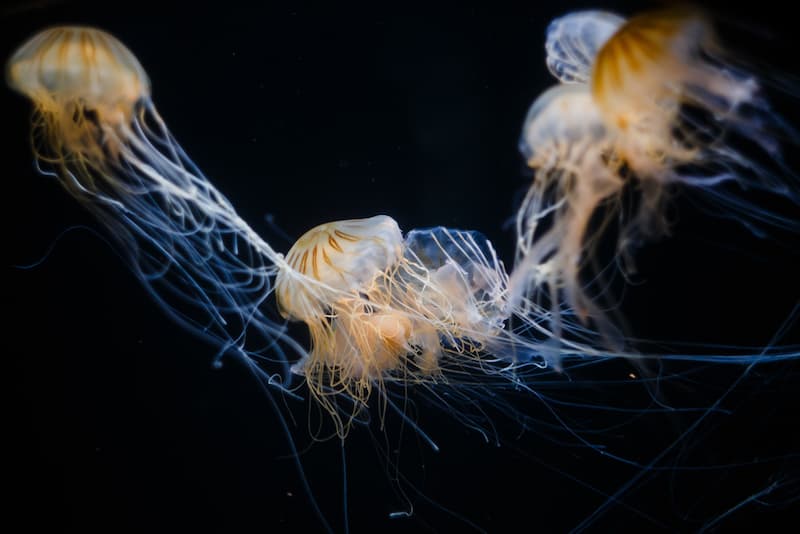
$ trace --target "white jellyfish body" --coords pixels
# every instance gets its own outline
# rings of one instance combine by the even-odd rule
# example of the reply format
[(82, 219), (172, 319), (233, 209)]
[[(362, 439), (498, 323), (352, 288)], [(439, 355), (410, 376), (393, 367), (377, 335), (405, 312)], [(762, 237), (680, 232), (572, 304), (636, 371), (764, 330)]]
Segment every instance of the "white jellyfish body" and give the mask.
[(308, 355), (292, 367), (295, 372), (303, 375), (317, 398), (328, 408), (329, 397), (345, 391), (353, 398), (366, 402), (372, 383), (385, 371), (398, 367), (400, 357), (410, 350), (407, 340), (411, 325), (403, 313), (392, 311), (389, 294), (391, 273), (402, 257), (402, 235), (396, 222), (388, 216), (380, 215), (366, 219), (340, 221), (322, 224), (310, 230), (300, 237), (287, 254), (287, 267), (279, 271), (276, 281), (276, 297), (279, 308), (285, 316), (302, 321), (308, 326), (311, 337), (311, 349)]
[(587, 10), (568, 14), (553, 20), (547, 28), (545, 44), (547, 68), (561, 83), (588, 83), (596, 54), (602, 46), (617, 30), (624, 22), (624, 18), (609, 12), (594, 10)]
[(516, 262), (509, 286), (510, 306), (520, 306), (529, 313), (535, 313), (544, 298), (550, 301), (555, 333), (560, 335), (562, 310), (569, 310), (585, 320), (591, 316), (597, 326), (610, 336), (613, 330), (585, 293), (580, 275), (585, 261), (585, 250), (592, 245), (591, 217), (598, 205), (619, 193), (625, 183), (609, 158), (612, 154), (609, 133), (586, 85), (582, 84), (556, 85), (544, 92), (531, 107), (524, 124), (520, 147), (534, 173), (533, 181), (517, 213), (516, 220), (517, 235)]
[(476, 340), (488, 340), (503, 328), (508, 315), (506, 307), (508, 276), (491, 243), (480, 232), (449, 229), (442, 227), (427, 229), (416, 229), (409, 232), (405, 241), (406, 272), (399, 274), (417, 296), (420, 307), (432, 315), (445, 318), (454, 325), (450, 330), (462, 333), (462, 337), (470, 337)]

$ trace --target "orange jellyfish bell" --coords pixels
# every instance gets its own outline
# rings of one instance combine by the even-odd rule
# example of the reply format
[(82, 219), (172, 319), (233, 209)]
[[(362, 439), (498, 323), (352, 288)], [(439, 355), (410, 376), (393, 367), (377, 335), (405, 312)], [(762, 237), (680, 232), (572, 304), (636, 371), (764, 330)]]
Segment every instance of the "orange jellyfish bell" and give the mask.
[(402, 234), (396, 222), (388, 216), (380, 215), (371, 218), (339, 221), (322, 224), (310, 230), (300, 237), (287, 254), (286, 260), (291, 269), (280, 269), (276, 281), (276, 292), (279, 308), (284, 317), (305, 321), (314, 320), (320, 317), (330, 301), (338, 300), (347, 295), (357, 296), (361, 293), (369, 293), (370, 286), (374, 280), (402, 257)]
[(121, 112), (127, 119), (137, 99), (149, 97), (150, 87), (147, 75), (135, 56), (115, 37), (99, 29), (77, 26), (62, 26), (41, 31), (21, 46), (10, 59), (7, 65), (7, 83), (15, 90), (31, 98), (44, 112), (58, 112), (67, 101), (80, 101), (107, 120)]
[(650, 12), (633, 17), (620, 27), (600, 49), (595, 60), (591, 80), (592, 93), (600, 108), (611, 124), (623, 131), (636, 127), (643, 120), (652, 123), (659, 115), (661, 124), (666, 128), (678, 110), (685, 82), (693, 78), (694, 58), (700, 49), (713, 38), (713, 31), (703, 14), (697, 11), (683, 8)]
[[(103, 31), (90, 27), (64, 26), (41, 31), (19, 47), (7, 63), (6, 75), (9, 86), (32, 100), (35, 107), (33, 136), (33, 147), (38, 158), (56, 165), (62, 165), (73, 159), (88, 167), (103, 168), (107, 176), (107, 154), (117, 161), (120, 152), (130, 140), (128, 128), (141, 108), (137, 103), (150, 104), (150, 88), (147, 75), (134, 55), (118, 39)], [(82, 188), (96, 189), (92, 180), (86, 180), (76, 191), (79, 195)]]

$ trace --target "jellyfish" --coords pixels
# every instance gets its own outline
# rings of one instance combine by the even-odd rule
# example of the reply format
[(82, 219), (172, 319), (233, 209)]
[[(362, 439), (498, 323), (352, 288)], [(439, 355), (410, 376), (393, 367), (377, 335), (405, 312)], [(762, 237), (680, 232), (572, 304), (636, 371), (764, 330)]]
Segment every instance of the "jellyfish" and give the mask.
[[(591, 236), (587, 235), (591, 218), (601, 203), (614, 201), (625, 182), (605, 158), (611, 148), (607, 140), (607, 130), (585, 85), (557, 85), (544, 93), (531, 108), (526, 119), (521, 146), (529, 166), (536, 169), (535, 177), (516, 215), (517, 260), (510, 282), (510, 306), (519, 306), (529, 314), (550, 304), (553, 314), (553, 332), (557, 338), (565, 334), (566, 314), (574, 314), (584, 322), (591, 318), (599, 332), (610, 342), (620, 334), (585, 292), (579, 281), (584, 260), (583, 251), (600, 238), (603, 224)], [(565, 160), (576, 161), (574, 166)], [(546, 288), (543, 296), (540, 288)]]
[(543, 93), (532, 105), (523, 126), (520, 148), (535, 177), (517, 213), (517, 268), (511, 282), (512, 306), (523, 302), (523, 297), (548, 303), (553, 312), (556, 333), (563, 316), (573, 311), (582, 323), (592, 323), (613, 346), (619, 347), (620, 335), (609, 316), (614, 314), (615, 299), (610, 288), (614, 269), (606, 269), (598, 251), (609, 235), (616, 235), (615, 260), (625, 278), (636, 271), (633, 250), (638, 244), (669, 234), (668, 201), (678, 185), (691, 190), (718, 216), (734, 218), (761, 237), (770, 227), (796, 233), (800, 228), (800, 220), (790, 214), (767, 209), (756, 200), (767, 194), (795, 205), (800, 201), (800, 183), (783, 158), (785, 147), (797, 137), (789, 122), (771, 109), (759, 79), (743, 66), (734, 63), (714, 32), (708, 16), (693, 8), (676, 8), (644, 13), (627, 19), (602, 11), (581, 11), (554, 20), (547, 29), (547, 66), (561, 83)]
[[(367, 403), (373, 382), (386, 372), (401, 367), (401, 360), (410, 350), (411, 323), (403, 311), (392, 309), (389, 300), (389, 273), (397, 264), (402, 256), (402, 235), (396, 222), (388, 216), (378, 216), (367, 219), (334, 222), (319, 225), (300, 237), (287, 254), (287, 261), (292, 268), (279, 271), (276, 281), (276, 300), (282, 316), (306, 323), (311, 337), (311, 352), (292, 368), (305, 377), (310, 389), (335, 417), (339, 417), (333, 401), (341, 392), (358, 401), (352, 405), (356, 413)], [(339, 422), (338, 427), (343, 434), (346, 425)], [(308, 278), (318, 283), (309, 285)]]
[[(254, 345), (263, 344), (265, 357), (280, 362), (286, 359), (281, 344), (289, 351), (302, 352), (302, 348), (285, 335), (278, 316), (259, 307), (271, 292), (275, 272), (286, 262), (240, 218), (227, 199), (210, 183), (174, 139), (152, 102), (149, 79), (135, 56), (115, 37), (99, 29), (67, 26), (43, 30), (21, 46), (7, 62), (8, 85), (33, 101), (34, 109), (31, 143), (40, 172), (56, 178), (64, 188), (107, 226), (136, 277), (177, 322), (220, 347), (220, 357), (229, 351), (238, 352), (248, 336)], [(287, 364), (270, 380), (277, 383), (290, 379)]]

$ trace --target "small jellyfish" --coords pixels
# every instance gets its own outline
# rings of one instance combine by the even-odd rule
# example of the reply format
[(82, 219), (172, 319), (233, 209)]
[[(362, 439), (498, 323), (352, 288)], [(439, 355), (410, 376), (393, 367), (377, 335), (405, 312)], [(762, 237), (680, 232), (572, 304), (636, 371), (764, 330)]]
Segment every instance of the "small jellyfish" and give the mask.
[[(768, 81), (762, 80), (747, 65), (735, 60), (718, 37), (709, 17), (701, 11), (691, 8), (675, 8), (645, 13), (631, 18), (600, 49), (593, 65), (590, 86), (595, 100), (615, 138), (614, 151), (640, 182), (642, 200), (640, 209), (620, 243), (623, 248), (636, 239), (664, 233), (669, 229), (662, 210), (669, 185), (689, 186), (695, 194), (711, 205), (715, 215), (736, 219), (757, 235), (762, 235), (771, 227), (800, 232), (800, 218), (768, 209), (758, 204), (759, 193), (781, 198), (795, 205), (800, 203), (800, 182), (796, 173), (785, 161), (785, 154), (793, 150), (798, 137), (795, 127), (772, 107), (767, 97)], [(790, 97), (795, 98), (800, 92), (789, 84), (783, 84)], [(781, 74), (770, 74), (771, 79), (779, 79)]]
[(81, 27), (56, 27), (39, 33), (18, 48), (9, 61), (7, 67), (7, 80), (11, 87), (27, 96), (36, 103), (37, 109), (50, 123), (47, 127), (60, 136), (49, 138), (65, 142), (65, 150), (80, 151), (89, 143), (90, 132), (80, 130), (96, 127), (98, 122), (107, 122), (119, 125), (131, 121), (136, 102), (150, 95), (150, 83), (146, 73), (134, 55), (113, 36), (101, 30)]
[[(303, 350), (285, 334), (278, 318), (260, 308), (271, 292), (274, 274), (284, 260), (238, 216), (228, 200), (210, 183), (174, 139), (152, 102), (149, 79), (135, 56), (113, 36), (93, 27), (52, 27), (33, 36), (12, 55), (7, 66), (8, 84), (34, 103), (32, 145), (40, 172), (56, 177), (66, 190), (108, 226), (135, 275), (178, 323), (221, 347), (220, 354), (239, 352), (248, 337), (270, 348), (268, 357), (277, 361), (286, 360), (274, 343), (280, 341), (295, 353)], [(270, 378), (271, 383), (289, 379), (288, 363), (283, 370), (283, 378)]]
[(517, 264), (520, 270), (511, 278), (512, 306), (522, 299), (546, 294), (557, 324), (563, 308), (573, 310), (584, 323), (590, 319), (600, 330), (613, 331), (594, 294), (609, 302), (607, 274), (602, 266), (584, 268), (598, 261), (597, 248), (610, 226), (617, 233), (617, 257), (625, 275), (635, 269), (631, 249), (644, 240), (664, 236), (670, 229), (664, 210), (676, 184), (690, 188), (720, 216), (736, 218), (760, 236), (764, 227), (800, 231), (800, 219), (761, 207), (749, 192), (758, 191), (800, 204), (800, 184), (795, 173), (784, 163), (784, 146), (796, 139), (792, 126), (770, 108), (758, 77), (730, 61), (706, 14), (688, 7), (643, 13), (628, 20), (603, 11), (582, 11), (556, 19), (549, 27), (546, 44), (548, 68), (562, 83), (536, 99), (526, 118), (520, 146), (535, 176), (517, 215)]
[(553, 20), (547, 28), (545, 45), (547, 66), (551, 73), (563, 83), (588, 83), (591, 73), (591, 69), (598, 51), (626, 20), (622, 17), (608, 12), (594, 10), (571, 13)]
[[(558, 338), (564, 333), (563, 314), (572, 312), (585, 322), (590, 316), (608, 341), (617, 336), (616, 330), (596, 306), (580, 284), (581, 270), (585, 263), (584, 251), (593, 247), (605, 225), (601, 225), (589, 235), (590, 221), (602, 202), (615, 202), (625, 182), (608, 158), (612, 150), (607, 129), (587, 87), (581, 84), (555, 86), (541, 95), (530, 109), (526, 118), (520, 146), (528, 165), (535, 170), (534, 179), (516, 214), (516, 265), (511, 277), (509, 306), (520, 306), (524, 313), (534, 313), (549, 301), (553, 312), (553, 333)], [(540, 290), (545, 287), (544, 304)]]

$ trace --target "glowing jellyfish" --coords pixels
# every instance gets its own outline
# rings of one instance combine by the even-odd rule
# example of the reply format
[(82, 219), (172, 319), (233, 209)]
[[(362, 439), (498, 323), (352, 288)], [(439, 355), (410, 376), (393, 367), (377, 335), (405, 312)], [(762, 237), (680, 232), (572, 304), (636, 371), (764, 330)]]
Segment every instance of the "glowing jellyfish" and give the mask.
[[(512, 304), (518, 302), (530, 313), (535, 313), (538, 302), (536, 290), (541, 287), (548, 288), (546, 296), (554, 310), (554, 332), (558, 337), (563, 333), (562, 314), (572, 309), (584, 322), (590, 316), (609, 339), (615, 335), (614, 330), (580, 286), (580, 274), (585, 260), (583, 253), (601, 233), (602, 227), (595, 232), (595, 237), (586, 237), (591, 217), (602, 202), (613, 197), (622, 188), (623, 180), (605, 158), (610, 151), (607, 130), (588, 91), (581, 85), (561, 85), (548, 90), (537, 100), (528, 113), (520, 145), (529, 166), (536, 169), (535, 177), (517, 213), (517, 261), (510, 284)], [(561, 292), (568, 310), (561, 310)], [(528, 292), (534, 300), (521, 299)]]
[[(734, 217), (758, 234), (765, 225), (797, 232), (800, 220), (765, 209), (749, 198), (754, 189), (785, 198), (790, 202), (800, 203), (800, 189), (796, 175), (784, 163), (782, 146), (795, 138), (792, 128), (770, 108), (755, 76), (729, 62), (705, 14), (688, 8), (650, 12), (627, 19), (601, 11), (576, 12), (557, 19), (549, 27), (546, 42), (548, 68), (562, 83), (536, 99), (525, 121), (520, 146), (529, 166), (534, 170), (534, 180), (517, 214), (517, 269), (511, 283), (513, 305), (525, 294), (535, 301), (548, 301), (556, 319), (556, 332), (562, 308), (574, 310), (585, 323), (590, 319), (610, 339), (616, 337), (599, 301), (614, 303), (607, 293), (609, 274), (597, 264), (597, 246), (610, 226), (617, 235), (617, 253), (624, 271), (633, 271), (630, 249), (642, 240), (663, 235), (670, 229), (664, 210), (673, 184), (690, 186), (723, 217)], [(635, 192), (634, 209), (623, 209), (626, 191)]]
[[(347, 433), (350, 422), (367, 404), (375, 384), (384, 398), (386, 382), (420, 383), (448, 380), (442, 372), (454, 366), (465, 369), (480, 362), (502, 333), (507, 316), (503, 314), (507, 275), (488, 241), (479, 234), (442, 228), (412, 231), (404, 241), (396, 221), (383, 215), (365, 219), (327, 223), (311, 229), (297, 241), (287, 254), (288, 269), (279, 270), (275, 286), (278, 307), (285, 317), (302, 321), (308, 326), (311, 337), (311, 352), (292, 368), (304, 376), (311, 391), (324, 408), (334, 416), (339, 434)], [(341, 392), (350, 406), (350, 412), (340, 417)], [(492, 367), (487, 359), (485, 372)]]
[[(225, 197), (206, 179), (173, 138), (151, 100), (149, 80), (138, 61), (128, 49), (114, 37), (102, 31), (85, 27), (59, 27), (41, 31), (18, 49), (8, 61), (7, 78), (11, 87), (30, 98), (35, 107), (31, 142), (41, 171), (58, 179), (65, 189), (98, 217), (121, 244), (121, 250), (135, 274), (176, 321), (221, 347), (220, 356), (228, 351), (237, 352), (246, 342), (268, 346), (264, 357), (281, 362), (285, 359), (275, 341), (281, 341), (295, 352), (303, 350), (283, 334), (283, 326), (260, 307), (272, 290), (272, 279), (283, 259), (239, 217)], [(283, 378), (273, 377), (272, 381), (288, 380), (288, 365), (284, 366)]]
[[(280, 270), (276, 283), (277, 302), (283, 316), (305, 322), (311, 334), (311, 353), (295, 366), (296, 371), (305, 376), (310, 388), (322, 402), (329, 402), (326, 387), (330, 388), (334, 397), (343, 391), (360, 402), (353, 409), (360, 410), (369, 398), (372, 383), (386, 371), (399, 368), (402, 357), (411, 350), (408, 342), (412, 325), (402, 312), (393, 312), (389, 307), (387, 275), (402, 257), (402, 235), (396, 222), (386, 215), (365, 219), (323, 224), (307, 232), (294, 245), (287, 254), (287, 260), (292, 269)], [(330, 412), (336, 416), (336, 410), (330, 405)], [(319, 284), (308, 283), (309, 278)]]

